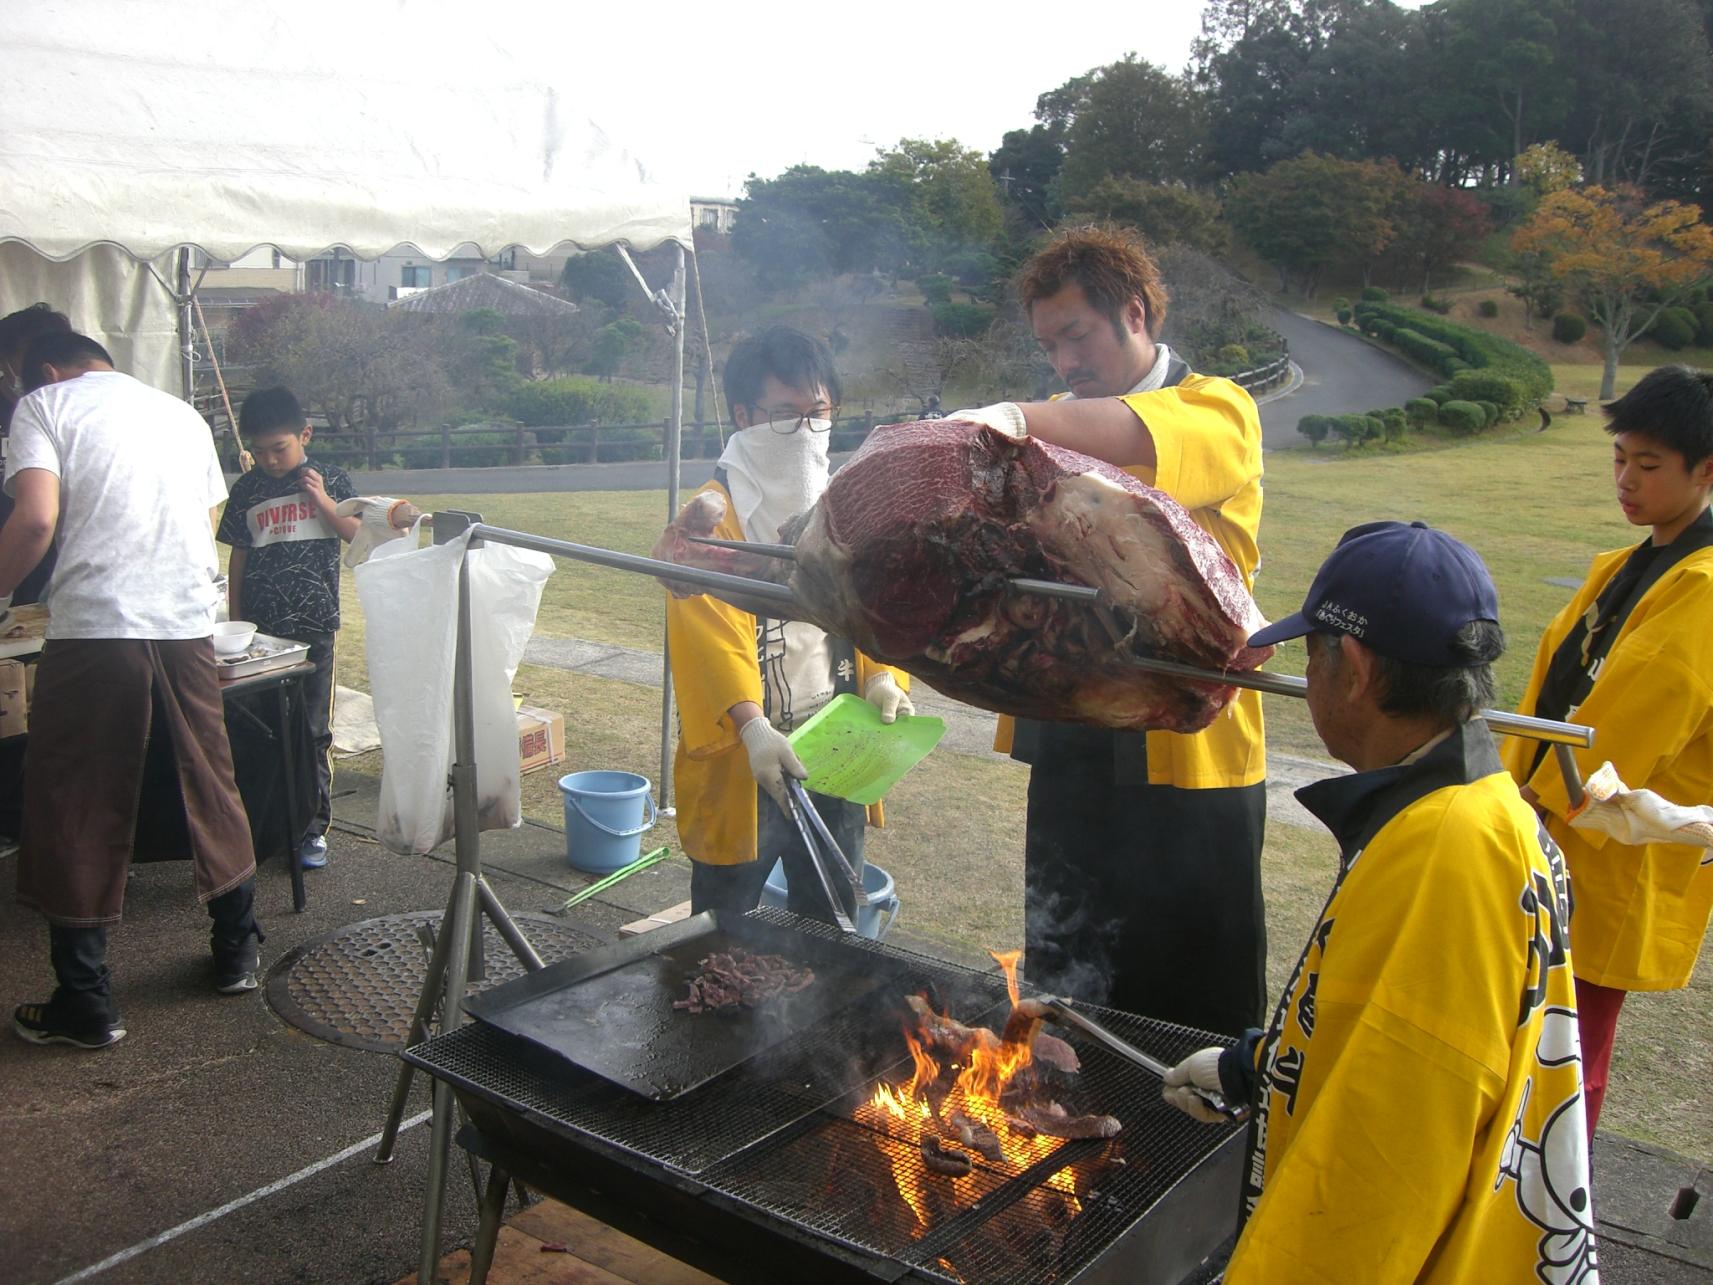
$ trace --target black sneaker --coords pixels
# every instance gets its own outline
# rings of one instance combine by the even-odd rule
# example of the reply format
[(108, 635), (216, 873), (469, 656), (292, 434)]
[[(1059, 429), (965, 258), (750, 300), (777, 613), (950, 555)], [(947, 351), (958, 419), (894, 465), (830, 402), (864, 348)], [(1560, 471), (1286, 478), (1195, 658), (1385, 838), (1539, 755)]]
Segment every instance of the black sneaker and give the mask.
[(126, 1035), (126, 1029), (116, 1021), (110, 1022), (70, 1019), (51, 1002), (45, 1003), (21, 1004), (14, 1009), (13, 1029), (23, 1040), (40, 1045), (61, 1043), (87, 1050), (98, 1050), (116, 1043)]
[(235, 949), (217, 947), (214, 952), (215, 988), (218, 993), (229, 995), (243, 994), (258, 989), (259, 942), (255, 934), (245, 937), (243, 945)]

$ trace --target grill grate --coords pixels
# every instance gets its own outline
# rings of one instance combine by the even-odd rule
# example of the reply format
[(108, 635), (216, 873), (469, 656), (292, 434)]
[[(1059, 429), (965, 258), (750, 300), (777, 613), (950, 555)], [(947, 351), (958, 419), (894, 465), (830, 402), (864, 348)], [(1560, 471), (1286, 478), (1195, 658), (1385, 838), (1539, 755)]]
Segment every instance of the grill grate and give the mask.
[[(1050, 1282), (1074, 1276), (1143, 1216), (1179, 1180), (1229, 1139), (1229, 1130), (1202, 1126), (1163, 1103), (1154, 1077), (1072, 1032), (1060, 1034), (1077, 1048), (1084, 1070), (1059, 1082), (1065, 1107), (1118, 1115), (1125, 1128), (1113, 1143), (1069, 1141), (1023, 1176), (978, 1159), (971, 1175), (955, 1182), (924, 1173), (918, 1154), (904, 1142), (906, 1166), (923, 1177), (933, 1205), (925, 1233), (897, 1187), (883, 1135), (852, 1117), (880, 1075), (900, 1067), (900, 1039), (871, 1005), (858, 1004), (764, 1060), (758, 1059), (673, 1102), (653, 1103), (571, 1067), (544, 1050), (477, 1024), (417, 1046), (411, 1059), (488, 1101), (533, 1115), (571, 1146), (597, 1138), (645, 1161), (693, 1174), (706, 1186), (809, 1235), (912, 1267), (923, 1277), (947, 1281)], [(776, 911), (759, 911), (759, 918), (899, 962), (943, 991), (954, 1013), (967, 1021), (987, 1010), (989, 1019), (1005, 1012), (1005, 990), (999, 978), (848, 935)], [(1207, 1034), (1118, 1012), (1090, 1008), (1089, 1015), (1168, 1064), (1207, 1044)], [(1043, 1184), (1067, 1164), (1075, 1165), (1080, 1212)]]

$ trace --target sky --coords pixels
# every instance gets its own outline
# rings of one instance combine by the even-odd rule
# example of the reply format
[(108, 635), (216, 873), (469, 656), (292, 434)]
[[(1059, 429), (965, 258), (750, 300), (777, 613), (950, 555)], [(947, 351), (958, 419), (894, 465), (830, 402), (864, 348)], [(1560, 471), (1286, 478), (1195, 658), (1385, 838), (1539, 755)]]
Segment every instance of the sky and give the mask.
[[(748, 0), (726, 5), (672, 3), (654, 9), (679, 20), (676, 40), (669, 24), (651, 24), (646, 32), (618, 20), (635, 14), (612, 5), (593, 10), (556, 4), (541, 17), (561, 34), (537, 43), (499, 37), (515, 54), (544, 68), (590, 107), (590, 114), (659, 181), (695, 196), (738, 196), (750, 172), (770, 178), (794, 163), (833, 169), (862, 168), (877, 150), (904, 137), (952, 138), (986, 153), (997, 147), (1006, 131), (1031, 126), (1037, 95), (1130, 52), (1175, 72), (1183, 67), (1200, 24), (1201, 0), (1011, 5), (882, 0), (814, 4)], [(537, 27), (527, 21), (511, 28), (520, 37)], [(563, 14), (578, 13), (576, 27), (566, 29)]]

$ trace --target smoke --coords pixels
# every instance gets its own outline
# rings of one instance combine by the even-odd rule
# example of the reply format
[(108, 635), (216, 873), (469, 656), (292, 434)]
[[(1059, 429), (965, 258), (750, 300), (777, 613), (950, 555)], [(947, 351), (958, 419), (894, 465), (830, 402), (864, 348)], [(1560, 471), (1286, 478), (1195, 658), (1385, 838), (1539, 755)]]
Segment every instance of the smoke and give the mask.
[(1025, 900), (1026, 948), (1021, 971), (1028, 983), (1040, 991), (1102, 1005), (1108, 1002), (1121, 934), (1120, 920), (1101, 910), (1097, 890), (1064, 863), (1054, 861), (1047, 876), (1030, 879)]

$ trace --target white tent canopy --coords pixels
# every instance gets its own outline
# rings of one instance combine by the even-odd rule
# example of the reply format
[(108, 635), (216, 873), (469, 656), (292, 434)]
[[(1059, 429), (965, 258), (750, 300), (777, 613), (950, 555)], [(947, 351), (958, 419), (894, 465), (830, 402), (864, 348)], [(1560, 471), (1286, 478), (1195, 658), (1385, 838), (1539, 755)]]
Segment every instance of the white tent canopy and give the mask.
[[(287, 0), (199, 3), (182, 0), (37, 0), (10, 25), (0, 96), (0, 310), (42, 298), (66, 306), (99, 302), (100, 317), (73, 314), (74, 322), (108, 338), (156, 332), (172, 297), (157, 273), (136, 269), (125, 287), (110, 283), (97, 301), (88, 279), (113, 270), (114, 255), (89, 254), (90, 247), (116, 246), (134, 261), (159, 261), (185, 245), (226, 263), (261, 245), (301, 260), (337, 247), (366, 260), (402, 246), (436, 259), (472, 242), (487, 256), (515, 246), (541, 255), (564, 245), (586, 250), (617, 244), (639, 249), (691, 240), (688, 196), (658, 187), (576, 104), (574, 66), (561, 45), (550, 65), (541, 40), (508, 19), (504, 2), (473, 11), (434, 0), (363, 4)], [(139, 374), (171, 388), (138, 350)]]

